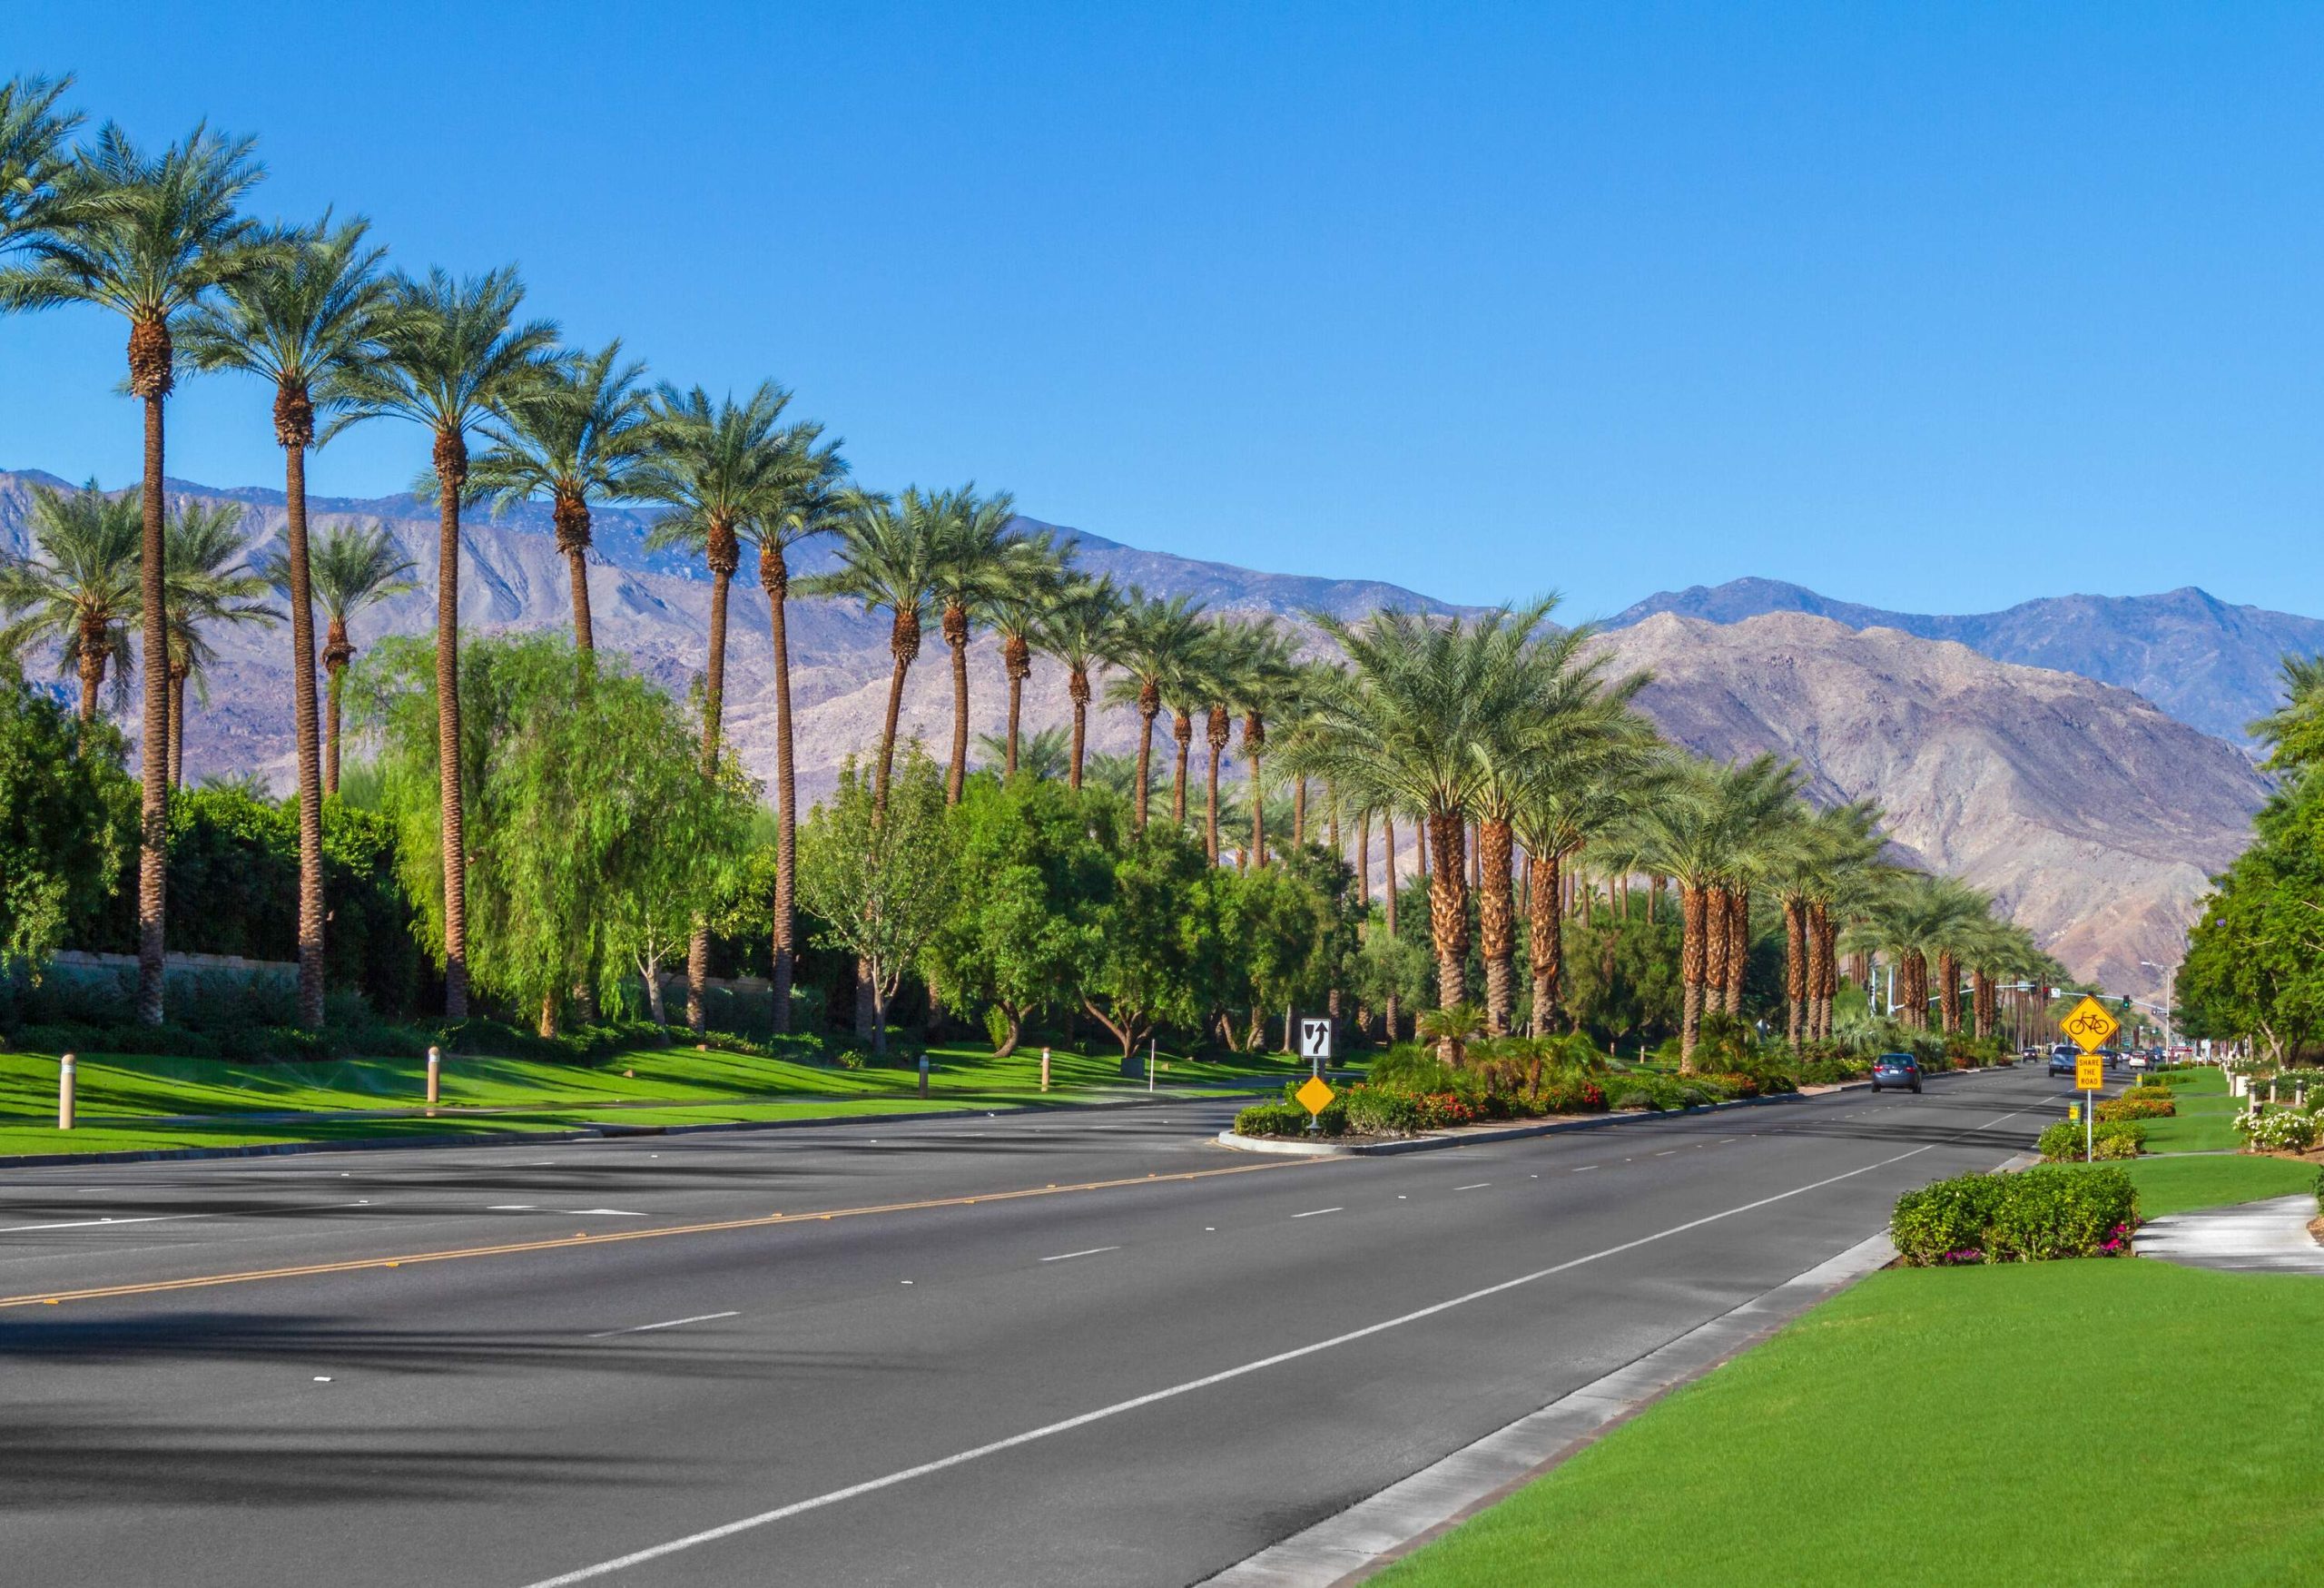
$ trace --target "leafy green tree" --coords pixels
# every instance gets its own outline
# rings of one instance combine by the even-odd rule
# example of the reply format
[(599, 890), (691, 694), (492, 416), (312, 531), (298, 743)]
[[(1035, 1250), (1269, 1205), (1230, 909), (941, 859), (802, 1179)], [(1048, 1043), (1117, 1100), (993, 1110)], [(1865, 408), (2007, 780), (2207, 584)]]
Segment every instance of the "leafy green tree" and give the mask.
[(2276, 794), (2255, 819), (2255, 841), (2215, 882), (2200, 921), (2191, 932), (2176, 988), (2182, 1027), (2191, 1034), (2230, 1039), (2251, 1038), (2280, 1064), (2299, 1051), (2324, 1028), (2324, 781), (2305, 774)]
[(96, 912), (110, 894), (134, 827), (135, 788), (123, 770), (121, 736), (105, 723), (75, 720), (43, 691), (27, 685), (11, 665), (0, 664), (0, 970), (25, 962), (36, 966), (62, 944), (73, 925)]
[(958, 904), (930, 944), (926, 959), (949, 997), (966, 1005), (982, 1003), (998, 1011), (1003, 1032), (997, 1056), (1005, 1057), (1019, 1046), (1025, 1021), (1035, 1011), (1076, 998), (1097, 949), (1097, 915), (1110, 898), (1122, 826), (1122, 805), (1111, 794), (1029, 777), (1002, 778), (982, 772), (969, 779), (951, 819), (961, 878)]
[[(1303, 1010), (1321, 1013), (1333, 990), (1344, 984), (1355, 947), (1355, 908), (1352, 896), (1353, 873), (1335, 857), (1312, 848), (1291, 855), (1285, 864), (1220, 875), (1213, 884), (1226, 903), (1224, 941), (1232, 947), (1234, 999), (1252, 1011), (1252, 1031), (1244, 1046), (1255, 1046), (1266, 1015)], [(1285, 1050), (1289, 1050), (1292, 1025), (1284, 1026)]]
[(1232, 993), (1220, 986), (1216, 967), (1228, 956), (1229, 942), (1213, 869), (1202, 847), (1177, 826), (1152, 824), (1130, 839), (1115, 863), (1112, 895), (1096, 915), (1097, 952), (1082, 987), (1083, 1006), (1114, 1035), (1126, 1060), (1164, 1023), (1191, 1028)]
[(916, 963), (954, 909), (961, 878), (947, 814), (942, 773), (914, 741), (891, 779), (884, 800), (852, 755), (843, 764), (832, 800), (812, 811), (800, 835), (799, 875), (800, 901), (824, 922), (829, 942), (856, 954), (872, 1003), (871, 1037), (875, 1051), (885, 1054), (886, 1014), (906, 971)]

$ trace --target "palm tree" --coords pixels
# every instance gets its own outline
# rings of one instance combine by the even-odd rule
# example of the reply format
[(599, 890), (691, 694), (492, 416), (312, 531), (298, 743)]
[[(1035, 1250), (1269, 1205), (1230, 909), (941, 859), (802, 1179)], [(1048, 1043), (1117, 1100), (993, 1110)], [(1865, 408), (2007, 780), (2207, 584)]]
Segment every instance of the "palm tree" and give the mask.
[[(1024, 736), (1017, 747), (1018, 758), (1015, 771), (1004, 771), (1003, 777), (1013, 777), (1019, 773), (1037, 780), (1064, 778), (1069, 770), (1069, 733), (1064, 726), (1048, 726)], [(1004, 760), (1009, 749), (1005, 737), (981, 734), (978, 743), (987, 760)], [(1090, 757), (1090, 775), (1096, 775), (1097, 764), (1105, 757)], [(1118, 791), (1129, 797), (1130, 786), (1126, 777)]]
[(1187, 643), (1178, 666), (1160, 680), (1162, 700), (1172, 712), (1175, 751), (1172, 804), (1172, 822), (1183, 828), (1188, 820), (1188, 780), (1195, 712), (1208, 705), (1209, 679), (1221, 664), (1221, 627), (1216, 618), (1201, 626)]
[(1217, 864), (1221, 853), (1219, 783), (1222, 757), (1232, 738), (1232, 704), (1239, 695), (1242, 676), (1251, 656), (1247, 626), (1215, 616), (1197, 680), (1196, 698), (1206, 710), (1205, 735), (1209, 753), (1206, 774), (1206, 850), (1211, 863)]
[[(262, 175), (250, 140), (231, 139), (198, 125), (185, 140), (149, 157), (112, 123), (54, 180), (63, 213), (53, 228), (19, 236), (16, 249), (29, 262), (0, 269), (0, 310), (28, 310), (78, 303), (111, 309), (129, 321), (127, 388), (144, 410), (141, 612), (143, 653), (149, 658), (167, 654), (163, 626), (164, 407), (175, 380), (174, 329), (213, 291), (257, 268), (271, 252), (236, 206)], [(148, 663), (143, 678), (139, 918), (139, 1020), (155, 1025), (162, 1020), (167, 769), (154, 751), (165, 743), (169, 704), (168, 674)]]
[(1133, 799), (1133, 828), (1142, 831), (1148, 817), (1153, 728), (1168, 690), (1198, 664), (1203, 641), (1202, 604), (1184, 595), (1169, 598), (1151, 597), (1134, 588), (1129, 591), (1119, 622), (1116, 659), (1123, 671), (1108, 685), (1107, 702), (1133, 706), (1140, 722)]
[(839, 567), (801, 582), (803, 594), (860, 600), (866, 616), (884, 608), (891, 613), (891, 672), (874, 784), (874, 810), (885, 811), (903, 691), (910, 666), (917, 657), (935, 587), (936, 565), (947, 502), (940, 494), (924, 492), (909, 487), (899, 498), (861, 491), (850, 492), (842, 509)]
[(311, 232), (279, 236), (277, 255), (258, 270), (223, 287), (215, 301), (191, 317), (182, 340), (192, 361), (204, 370), (238, 370), (273, 383), (275, 439), (285, 453), (286, 544), (279, 588), (289, 604), (291, 628), (294, 737), (297, 755), (300, 844), (298, 1021), (310, 1030), (323, 1024), (325, 914), (321, 854), (321, 772), (305, 465), (307, 452), (365, 413), (350, 391), (349, 377), (375, 358), (389, 293), (381, 268), (385, 250), (366, 243), (368, 222), (359, 218), (334, 228), (328, 214)]
[(554, 321), (517, 320), (525, 291), (513, 267), (458, 280), (438, 268), (422, 279), (396, 276), (390, 312), (379, 337), (381, 359), (355, 373), (352, 383), (365, 405), (409, 419), (428, 429), (438, 514), (438, 605), (435, 645), (447, 1017), (464, 1020), (468, 1011), (466, 852), (460, 767), (460, 709), (458, 688), (458, 601), (462, 504), (469, 487), (469, 435), (490, 420), (507, 420), (515, 402), (538, 387), (547, 372), (557, 332)]
[[(365, 607), (418, 588), (415, 566), (402, 552), (384, 524), (376, 522), (366, 530), (348, 524), (327, 529), (314, 538), (309, 569), (312, 595), (329, 621), (320, 658), (328, 678), (323, 714), (321, 789), (325, 795), (339, 792), (344, 675), (357, 654), (349, 628), (350, 620)], [(291, 566), (286, 548), (262, 556), (257, 569), (277, 591), (295, 600)]]
[[(1565, 864), (1587, 847), (1608, 845), (1675, 774), (1675, 764), (1645, 719), (1630, 712), (1615, 711), (1553, 745), (1515, 757), (1509, 813), (1512, 829), (1526, 853), (1529, 967), (1531, 980), (1532, 1035), (1552, 1035), (1561, 1009), (1562, 925), (1560, 908)], [(1628, 678), (1607, 692), (1626, 702), (1637, 686)], [(1617, 846), (1607, 853), (1610, 865), (1629, 869)]]
[(630, 498), (649, 470), (660, 436), (650, 395), (643, 387), (645, 366), (642, 360), (622, 361), (618, 338), (595, 354), (575, 353), (558, 361), (537, 384), (508, 400), (506, 422), (486, 427), (492, 446), (475, 459), (470, 488), (494, 497), (496, 514), (539, 495), (549, 499), (557, 548), (568, 560), (576, 649), (586, 653), (595, 648), (586, 562), (593, 536), (590, 501)]
[(1060, 590), (1066, 577), (1067, 562), (1063, 557), (1048, 567), (1022, 566), (984, 606), (980, 616), (1000, 640), (1008, 687), (1007, 725), (999, 749), (1004, 777), (1015, 774), (1019, 765), (1023, 687), (1031, 676), (1034, 647), (1043, 613)]
[(201, 700), (207, 705), (207, 669), (216, 657), (206, 631), (215, 624), (275, 623), (282, 615), (257, 599), (268, 587), (268, 579), (243, 562), (251, 546), (241, 528), (245, 509), (233, 502), (207, 506), (188, 500), (170, 515), (165, 532), (165, 601), (170, 704), (165, 755), (170, 787), (182, 787), (185, 688), (192, 681)]
[(1804, 1040), (1816, 1036), (1823, 973), (1822, 934), (1816, 917), (1819, 903), (1827, 907), (1846, 887), (1848, 873), (1871, 863), (1880, 849), (1878, 808), (1868, 801), (1799, 815), (1772, 859), (1765, 877), (1781, 911), (1785, 928), (1787, 1037), (1795, 1050)]
[(1093, 693), (1088, 673), (1093, 666), (1111, 661), (1118, 646), (1123, 598), (1108, 576), (1091, 580), (1084, 577), (1068, 580), (1042, 612), (1037, 639), (1039, 647), (1066, 666), (1072, 716), (1068, 782), (1076, 791), (1081, 787), (1087, 741), (1087, 712)]
[(953, 719), (946, 788), (948, 804), (958, 804), (966, 774), (970, 728), (968, 649), (974, 626), (994, 605), (1007, 601), (1019, 582), (1036, 577), (1035, 567), (1052, 560), (1048, 535), (1029, 538), (1011, 530), (1015, 498), (1006, 493), (984, 499), (975, 496), (973, 483), (958, 492), (940, 493), (931, 569), (931, 595), (950, 656), (953, 695)]
[(1863, 942), (1886, 953), (1900, 973), (1900, 1011), (1907, 1025), (1923, 1029), (1928, 1025), (1929, 959), (1949, 953), (1965, 928), (1990, 912), (1986, 897), (1953, 878), (1910, 872), (1896, 873), (1880, 896), (1870, 904), (1859, 933)]
[[(684, 393), (667, 385), (661, 387), (653, 428), (661, 445), (627, 482), (634, 494), (667, 504), (649, 533), (649, 546), (682, 546), (703, 554), (712, 577), (704, 695), (701, 768), (704, 777), (715, 776), (721, 749), (726, 639), (732, 582), (740, 567), (743, 533), (759, 521), (777, 517), (785, 504), (783, 492), (798, 468), (790, 432), (780, 423), (791, 394), (772, 382), (763, 382), (740, 405), (730, 397), (714, 403), (700, 386)], [(689, 1029), (699, 1036), (706, 1028), (708, 920), (698, 913), (691, 933), (687, 963)]]
[(1251, 843), (1243, 859), (1246, 865), (1265, 866), (1266, 861), (1265, 803), (1263, 767), (1266, 717), (1292, 705), (1298, 680), (1295, 664), (1295, 642), (1278, 628), (1272, 619), (1264, 619), (1246, 627), (1241, 661), (1230, 682), (1229, 705), (1241, 709), (1252, 821)]
[(760, 584), (768, 602), (775, 691), (777, 824), (772, 954), (773, 1026), (777, 1034), (790, 1031), (792, 989), (795, 973), (796, 799), (793, 701), (787, 635), (788, 549), (812, 538), (837, 532), (847, 467), (835, 440), (823, 442), (822, 425), (809, 420), (783, 430), (765, 505), (746, 522), (743, 534), (758, 547)]
[(77, 113), (57, 110), (57, 104), (74, 81), (70, 77), (19, 76), (0, 82), (0, 258), (26, 241), (72, 221), (66, 195), (59, 186), (72, 166), (68, 142), (83, 120)]
[(130, 626), (141, 616), (141, 505), (136, 493), (108, 497), (94, 482), (71, 494), (35, 486), (30, 524), (38, 556), (0, 567), (0, 607), (17, 615), (0, 634), (0, 656), (16, 656), (26, 646), (54, 644), (59, 647), (61, 671), (77, 672), (81, 686), (79, 715), (84, 725), (95, 720), (101, 693), (110, 671), (117, 709), (126, 705), (129, 672), (134, 662)]
[(1439, 965), (1439, 1006), (1451, 1007), (1467, 1001), (1465, 959), (1470, 948), (1463, 824), (1484, 771), (1475, 750), (1505, 721), (1524, 712), (1540, 689), (1531, 643), (1551, 606), (1545, 600), (1519, 610), (1499, 609), (1472, 620), (1389, 610), (1355, 627), (1325, 614), (1315, 619), (1349, 656), (1349, 674), (1319, 692), (1311, 713), (1309, 766), (1361, 805), (1424, 812), (1426, 838), (1436, 853), (1430, 874), (1431, 930)]

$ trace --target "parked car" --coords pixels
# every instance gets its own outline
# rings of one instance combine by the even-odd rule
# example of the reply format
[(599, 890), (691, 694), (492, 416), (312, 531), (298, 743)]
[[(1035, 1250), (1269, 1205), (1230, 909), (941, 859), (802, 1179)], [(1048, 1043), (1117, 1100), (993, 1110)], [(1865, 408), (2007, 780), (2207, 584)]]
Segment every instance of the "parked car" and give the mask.
[(1917, 1094), (1922, 1090), (1921, 1074), (1915, 1059), (1909, 1052), (1891, 1052), (1879, 1055), (1874, 1061), (1871, 1075), (1872, 1089), (1876, 1093), (1886, 1087), (1904, 1087)]

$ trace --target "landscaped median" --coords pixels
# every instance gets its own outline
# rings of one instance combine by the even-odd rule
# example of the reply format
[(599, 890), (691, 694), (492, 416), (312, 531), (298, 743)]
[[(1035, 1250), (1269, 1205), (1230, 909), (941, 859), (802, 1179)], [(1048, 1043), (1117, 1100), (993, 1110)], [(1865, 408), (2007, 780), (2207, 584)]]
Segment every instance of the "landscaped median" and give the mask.
[[(0, 1158), (283, 1147), (316, 1143), (451, 1141), (582, 1130), (599, 1123), (671, 1129), (1056, 1105), (1126, 1099), (1117, 1058), (1053, 1051), (1050, 1091), (1041, 1091), (1039, 1053), (1025, 1049), (1002, 1060), (985, 1049), (933, 1049), (929, 1098), (921, 1099), (916, 1069), (834, 1066), (804, 1061), (812, 1045), (800, 1043), (801, 1059), (676, 1044), (615, 1050), (587, 1062), (447, 1055), (438, 1109), (425, 1108), (425, 1060), (399, 1058), (241, 1064), (208, 1058), (78, 1054), (76, 1129), (54, 1128), (59, 1056), (52, 1053), (0, 1052)], [(1174, 1059), (1157, 1079), (1163, 1088), (1270, 1086), (1296, 1068), (1280, 1058), (1251, 1056), (1230, 1062)]]
[(2312, 1345), (2324, 1322), (2324, 1283), (2311, 1277), (2220, 1273), (2128, 1256), (2151, 1182), (2181, 1196), (2201, 1194), (2176, 1166), (2221, 1166), (2211, 1187), (2230, 1198), (2290, 1169), (2315, 1186), (2315, 1168), (2268, 1158), (2191, 1158), (1964, 1177), (1901, 1198), (1892, 1230), (1904, 1262), (1811, 1310), (1769, 1341), (1664, 1400), (1534, 1483), (1371, 1580), (1384, 1588), (1498, 1588), (1509, 1584), (1913, 1584), (2291, 1583), (2313, 1581), (2324, 1528), (2309, 1475), (2309, 1430), (2324, 1412), (2324, 1373)]

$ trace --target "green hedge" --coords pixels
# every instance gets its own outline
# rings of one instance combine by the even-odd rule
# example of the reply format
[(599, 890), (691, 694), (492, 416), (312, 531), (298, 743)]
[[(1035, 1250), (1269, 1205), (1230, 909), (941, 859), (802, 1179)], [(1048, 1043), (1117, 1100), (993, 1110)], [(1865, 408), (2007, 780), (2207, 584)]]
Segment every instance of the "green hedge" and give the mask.
[[(2143, 1124), (2136, 1120), (2100, 1120), (2086, 1140), (2093, 1157), (2102, 1159), (2124, 1159), (2138, 1157), (2143, 1151), (2146, 1137)], [(2086, 1139), (2083, 1123), (2069, 1120), (2056, 1122), (2043, 1131), (2036, 1145), (2043, 1159), (2050, 1162), (2078, 1162), (2083, 1159)]]
[[(1295, 1137), (1307, 1134), (1310, 1117), (1304, 1105), (1285, 1100), (1250, 1106), (1237, 1112), (1233, 1128), (1236, 1134), (1254, 1137)], [(1344, 1095), (1325, 1107), (1315, 1118), (1321, 1135), (1335, 1137), (1345, 1133), (1350, 1125)]]
[(2136, 1189), (2126, 1173), (2117, 1168), (2053, 1165), (2011, 1174), (1971, 1175), (1943, 1181), (1900, 1197), (1892, 1214), (1891, 1236), (1905, 1266), (1935, 1266), (2126, 1255), (2138, 1220)]

